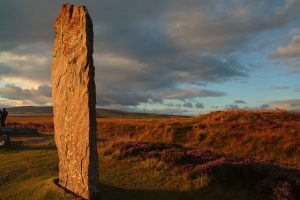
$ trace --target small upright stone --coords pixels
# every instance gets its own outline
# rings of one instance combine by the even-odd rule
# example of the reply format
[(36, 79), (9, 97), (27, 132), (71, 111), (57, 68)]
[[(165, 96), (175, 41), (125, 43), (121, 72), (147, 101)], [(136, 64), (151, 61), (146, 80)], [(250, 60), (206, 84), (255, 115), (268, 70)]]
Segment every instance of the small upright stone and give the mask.
[(10, 140), (9, 136), (5, 135), (0, 135), (0, 147), (6, 147), (10, 146)]
[(95, 89), (93, 60), (92, 56), (93, 50), (93, 28), (92, 21), (85, 6), (76, 6), (64, 4), (58, 17), (55, 22), (55, 38), (53, 52), (53, 58), (51, 75), (52, 81), (52, 95), (54, 114), (54, 118), (55, 140), (58, 151), (59, 161), (59, 184), (68, 190), (86, 199), (95, 199), (98, 194), (99, 186), (99, 173), (96, 134), (96, 113), (95, 109), (96, 95)]

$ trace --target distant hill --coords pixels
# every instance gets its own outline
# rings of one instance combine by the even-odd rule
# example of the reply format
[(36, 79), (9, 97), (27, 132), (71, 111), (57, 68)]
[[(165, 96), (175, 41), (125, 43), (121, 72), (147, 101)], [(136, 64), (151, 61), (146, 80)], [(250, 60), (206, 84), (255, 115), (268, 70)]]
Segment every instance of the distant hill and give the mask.
[(52, 115), (53, 111), (53, 108), (50, 106), (41, 107), (29, 106), (22, 106), (18, 107), (13, 107), (7, 108), (7, 110), (9, 113), (9, 115)]
[[(96, 109), (97, 115), (97, 117), (104, 118), (111, 117), (132, 118), (157, 118), (174, 117), (174, 115), (155, 114), (151, 113), (146, 113), (130, 112), (118, 110), (108, 109), (98, 108)], [(42, 116), (51, 115), (53, 114), (53, 110), (52, 106), (39, 106), (41, 107), (35, 106), (21, 106), (17, 107), (13, 107), (7, 108), (9, 115), (14, 115), (35, 116)]]

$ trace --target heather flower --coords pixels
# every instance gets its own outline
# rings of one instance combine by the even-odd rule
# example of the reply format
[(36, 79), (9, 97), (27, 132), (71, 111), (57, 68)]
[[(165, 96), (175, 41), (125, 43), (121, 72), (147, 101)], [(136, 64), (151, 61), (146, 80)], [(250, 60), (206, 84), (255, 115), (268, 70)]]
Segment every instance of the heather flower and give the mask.
[[(173, 144), (157, 143), (135, 141), (133, 142), (126, 142), (115, 145), (112, 147), (111, 151), (119, 151), (122, 159), (129, 157), (137, 156), (143, 159), (147, 159), (152, 158), (181, 168), (185, 171), (190, 173), (191, 180), (197, 178), (200, 174), (204, 174), (208, 173), (216, 177), (221, 181), (223, 180), (228, 181), (233, 178), (241, 178), (246, 183), (256, 183), (255, 188), (259, 191), (270, 191), (276, 186), (275, 184), (284, 180), (291, 183), (300, 181), (300, 170), (298, 169), (284, 168), (275, 164), (276, 163), (258, 161), (253, 159), (248, 158), (228, 156), (214, 153), (208, 150), (186, 148), (182, 146)], [(285, 192), (283, 185), (282, 187), (275, 190), (277, 196)]]

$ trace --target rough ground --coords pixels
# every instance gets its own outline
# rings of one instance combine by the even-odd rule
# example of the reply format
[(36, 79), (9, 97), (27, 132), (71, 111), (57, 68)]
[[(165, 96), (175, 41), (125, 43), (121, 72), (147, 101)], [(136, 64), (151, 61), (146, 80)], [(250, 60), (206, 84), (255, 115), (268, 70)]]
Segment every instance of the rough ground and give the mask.
[[(218, 112), (193, 118), (143, 119), (130, 119), (112, 118), (98, 119), (98, 148), (101, 166), (100, 171), (100, 188), (103, 199), (200, 199), (267, 199), (285, 199), (294, 200), (299, 199), (299, 129), (299, 115), (280, 111), (261, 111), (257, 112), (243, 111), (229, 111), (227, 112)], [(0, 150), (0, 168), (1, 172), (0, 177), (0, 196), (6, 199), (73, 199), (72, 195), (66, 194), (54, 185), (53, 181), (57, 175), (57, 153), (51, 135), (51, 118), (42, 117), (33, 119), (21, 117), (9, 119), (9, 123), (26, 128), (33, 127), (48, 134), (26, 135), (14, 135), (15, 139), (20, 140), (27, 138), (42, 138), (46, 140), (20, 144), (18, 142), (14, 147)]]

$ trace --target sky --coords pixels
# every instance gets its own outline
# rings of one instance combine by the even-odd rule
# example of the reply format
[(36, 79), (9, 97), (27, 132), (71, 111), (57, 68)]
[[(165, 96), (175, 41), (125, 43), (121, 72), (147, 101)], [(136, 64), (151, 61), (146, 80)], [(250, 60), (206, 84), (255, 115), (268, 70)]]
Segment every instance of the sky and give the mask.
[[(94, 63), (96, 71), (95, 79), (97, 90), (97, 107), (142, 112), (188, 115), (196, 115), (216, 110), (233, 109), (283, 109), (300, 112), (300, 0), (151, 0), (85, 0), (87, 1), (68, 1), (77, 5), (84, 4), (88, 9), (94, 23)], [(51, 82), (50, 77), (53, 41), (54, 41), (54, 22), (64, 1), (34, 0), (12, 0), (0, 2), (0, 107), (25, 106), (51, 106)]]

